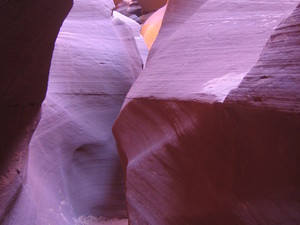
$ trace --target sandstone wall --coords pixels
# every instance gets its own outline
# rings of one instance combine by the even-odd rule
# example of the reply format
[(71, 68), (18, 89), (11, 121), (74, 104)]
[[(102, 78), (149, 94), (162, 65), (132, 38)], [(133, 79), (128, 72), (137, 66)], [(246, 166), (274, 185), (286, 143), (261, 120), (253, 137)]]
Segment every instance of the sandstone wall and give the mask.
[(69, 11), (73, 2), (69, 0), (59, 1), (47, 1), (43, 0), (33, 1), (13, 1), (2, 1), (0, 5), (1, 18), (0, 27), (1, 32), (0, 41), (0, 122), (1, 126), (0, 139), (0, 224), (13, 204), (17, 196), (21, 189), (23, 177), (25, 173), (28, 151), (28, 145), (33, 132), (40, 118), (40, 106), (45, 97), (49, 70), (55, 40), (62, 22)]
[(299, 165), (300, 129), (299, 104), (299, 6), (292, 12), (300, 1), (192, 1), (170, 0), (161, 30), (150, 52), (146, 67), (128, 93), (125, 104), (114, 126), (114, 132), (126, 177), (126, 194), (129, 218), (131, 224), (255, 224), (299, 224)]
[[(42, 107), (41, 120), (31, 139), (29, 150), (28, 166), (24, 172), (26, 176), (23, 181), (23, 188), (13, 208), (5, 218), (4, 224), (22, 224), (26, 225), (55, 224), (74, 224), (75, 219), (81, 216), (94, 216), (126, 218), (127, 214), (124, 195), (122, 171), (113, 136), (111, 131), (114, 120), (119, 112), (124, 99), (130, 87), (142, 68), (142, 64), (131, 29), (120, 21), (111, 19), (111, 11), (114, 2), (102, 1), (74, 1), (73, 8), (63, 24), (56, 42), (51, 65), (47, 95)], [(43, 86), (47, 86), (47, 73)]]

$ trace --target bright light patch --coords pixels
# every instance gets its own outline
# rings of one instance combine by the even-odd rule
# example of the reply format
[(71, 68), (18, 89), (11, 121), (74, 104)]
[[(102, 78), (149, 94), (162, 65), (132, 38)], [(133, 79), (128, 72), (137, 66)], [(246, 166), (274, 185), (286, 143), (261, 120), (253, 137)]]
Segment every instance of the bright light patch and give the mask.
[(245, 76), (246, 76), (247, 72), (243, 73), (229, 73), (221, 77), (216, 78), (204, 84), (204, 86), (202, 92), (207, 94), (211, 94), (216, 96), (218, 102), (223, 102), (231, 90), (237, 88)]
[(141, 32), (141, 33), (144, 38), (146, 44), (149, 50), (151, 48), (158, 34), (161, 27), (163, 18), (166, 10), (166, 4), (165, 6), (161, 8), (151, 15), (146, 21), (142, 27)]

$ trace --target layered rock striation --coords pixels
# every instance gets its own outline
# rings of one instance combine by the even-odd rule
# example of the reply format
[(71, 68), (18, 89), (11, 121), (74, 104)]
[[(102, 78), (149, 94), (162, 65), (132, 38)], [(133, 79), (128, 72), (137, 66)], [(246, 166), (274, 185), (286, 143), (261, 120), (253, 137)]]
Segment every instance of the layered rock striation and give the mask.
[(72, 5), (72, 0), (56, 1), (51, 1), (40, 0), (36, 1), (2, 1), (0, 5), (1, 18), (0, 25), (1, 34), (0, 39), (0, 120), (1, 127), (0, 134), (0, 221), (1, 225), (4, 218), (14, 203), (21, 189), (25, 172), (28, 153), (28, 145), (33, 132), (40, 118), (40, 106), (45, 97), (48, 77), (51, 59), (55, 41), (61, 25)]
[[(154, 18), (154, 22), (163, 23), (160, 32), (151, 48), (146, 67), (142, 72), (143, 63), (140, 56), (147, 52), (139, 40), (139, 25), (115, 12), (111, 19), (111, 11), (114, 5), (118, 5), (119, 11), (137, 18), (142, 14), (155, 11), (167, 1), (137, 1), (118, 1), (92, 0), (88, 1), (76, 0), (72, 10), (61, 29), (54, 48), (54, 43), (63, 20), (72, 6), (72, 1), (16, 1), (8, 0), (0, 4), (2, 34), (0, 40), (1, 95), (0, 100), (0, 223), (6, 225), (74, 224), (90, 222), (125, 223), (128, 215), (130, 225), (150, 224), (155, 225), (179, 224), (209, 225), (300, 224), (300, 165), (300, 93), (299, 79), (300, 63), (300, 0), (253, 1), (239, 0), (220, 1), (210, 0), (169, 0), (165, 14)], [(111, 132), (112, 124), (118, 150)], [(49, 81), (48, 76), (53, 52)]]
[[(123, 185), (123, 177), (119, 159), (111, 129), (125, 97), (130, 87), (142, 68), (142, 64), (131, 29), (119, 20), (111, 20), (111, 11), (114, 2), (103, 1), (84, 1), (76, 0), (68, 17), (64, 22), (57, 39), (51, 65), (47, 95), (42, 108), (42, 117), (30, 143), (28, 164), (22, 190), (14, 206), (4, 220), (4, 224), (20, 224), (29, 225), (52, 224), (74, 224), (79, 216), (91, 216), (113, 218), (126, 218), (127, 215)], [(47, 73), (43, 85), (47, 86)]]
[(190, 1), (186, 5), (184, 1), (174, 0), (169, 2), (160, 32), (151, 50), (146, 67), (129, 91), (124, 105), (113, 128), (125, 174), (126, 197), (130, 224), (198, 224), (296, 224), (300, 223), (299, 184), (300, 168), (298, 164), (300, 157), (298, 150), (300, 146), (299, 77), (299, 1)]

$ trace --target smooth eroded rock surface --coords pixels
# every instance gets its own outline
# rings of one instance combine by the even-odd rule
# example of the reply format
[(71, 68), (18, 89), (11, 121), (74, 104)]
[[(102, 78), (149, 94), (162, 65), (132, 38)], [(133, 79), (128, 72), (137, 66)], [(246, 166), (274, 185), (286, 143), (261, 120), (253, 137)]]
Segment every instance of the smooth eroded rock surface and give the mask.
[(300, 224), (300, 183), (298, 178), (300, 173), (299, 161), (300, 137), (299, 84), (299, 1), (190, 1), (174, 0), (169, 2), (161, 30), (151, 50), (146, 67), (128, 93), (125, 104), (114, 126), (114, 132), (126, 177), (126, 194), (130, 224), (152, 224), (160, 225), (173, 224), (215, 225), (224, 224)]
[(167, 2), (167, 0), (138, 0), (138, 2), (141, 6), (144, 13), (153, 12), (164, 6)]
[(190, 1), (188, 5), (181, 1), (170, 1), (167, 8), (162, 27), (148, 57), (148, 65), (140, 77), (134, 84), (127, 98), (147, 97), (171, 99), (187, 99), (200, 100), (204, 102), (223, 101), (231, 89), (238, 86), (242, 79), (256, 63), (262, 50), (273, 31), (278, 25), (294, 8), (298, 1), (233, 1)]
[(238, 88), (232, 91), (226, 99), (227, 102), (236, 102), (242, 104), (249, 104), (262, 107), (271, 108), (283, 111), (294, 112), (296, 113), (300, 111), (300, 58), (300, 5), (298, 5), (297, 9), (285, 20), (278, 26), (268, 41), (256, 65), (252, 68)]
[(74, 220), (81, 216), (101, 216), (109, 218), (126, 218), (127, 216), (123, 186), (123, 177), (119, 159), (111, 129), (125, 97), (130, 87), (142, 68), (142, 64), (131, 29), (123, 22), (110, 19), (113, 2), (104, 1), (84, 1), (76, 0), (70, 14), (64, 22), (55, 45), (50, 73), (47, 96), (42, 108), (42, 118), (30, 142), (29, 157), (25, 183), (14, 207), (3, 224), (22, 224), (27, 225), (56, 224), (74, 224)]
[(149, 49), (151, 48), (160, 30), (166, 9), (166, 5), (159, 9), (155, 12), (146, 20), (141, 29), (141, 34), (142, 34), (146, 44)]
[(0, 24), (1, 37), (0, 35), (0, 122), (1, 126), (0, 135), (0, 221), (2, 225), (4, 218), (14, 203), (21, 189), (26, 166), (28, 151), (28, 145), (33, 132), (40, 118), (40, 106), (45, 97), (49, 70), (55, 40), (62, 22), (72, 6), (72, 0), (44, 1), (46, 0), (30, 1), (1, 1), (0, 6), (1, 17)]

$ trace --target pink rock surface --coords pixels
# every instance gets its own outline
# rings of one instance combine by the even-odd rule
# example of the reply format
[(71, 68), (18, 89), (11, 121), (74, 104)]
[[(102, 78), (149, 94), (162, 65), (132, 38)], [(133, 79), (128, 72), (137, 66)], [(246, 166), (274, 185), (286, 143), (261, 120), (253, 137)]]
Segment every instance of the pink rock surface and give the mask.
[[(129, 212), (129, 222), (133, 225), (201, 224), (205, 225), (300, 224), (300, 165), (300, 106), (299, 84), (300, 58), (299, 39), (300, 9), (299, 0), (248, 1), (244, 0), (217, 1), (213, 0), (170, 0), (160, 33), (151, 50), (145, 70), (141, 73), (142, 63), (135, 41), (138, 26), (126, 22), (130, 27), (118, 19), (110, 20), (113, 1), (100, 0), (76, 0), (71, 13), (64, 23), (56, 43), (52, 61), (47, 96), (40, 114), (40, 106), (45, 97), (51, 56), (54, 42), (62, 21), (71, 7), (71, 1), (50, 2), (38, 1), (15, 1), (9, 0), (0, 4), (1, 20), (0, 27), (4, 31), (0, 38), (1, 97), (0, 102), (0, 223), (4, 225), (83, 224), (127, 224), (127, 219), (105, 220), (101, 218), (125, 218)], [(139, 1), (145, 12), (154, 10), (164, 1)], [(119, 113), (113, 129), (119, 152), (119, 156), (110, 130)], [(126, 202), (123, 188), (121, 163), (125, 174)]]
[(117, 219), (115, 218), (109, 219), (101, 217), (97, 218), (98, 217), (94, 217), (88, 216), (90, 217), (79, 217), (79, 218), (74, 220), (74, 225), (128, 225), (128, 219)]
[(167, 2), (167, 0), (138, 0), (138, 2), (142, 7), (143, 14), (144, 13), (153, 12), (164, 6)]
[(0, 5), (1, 18), (0, 25), (1, 34), (0, 39), (0, 122), (1, 126), (0, 135), (0, 224), (12, 206), (17, 196), (21, 189), (27, 158), (28, 145), (32, 134), (40, 118), (39, 112), (41, 104), (45, 97), (51, 58), (56, 37), (63, 20), (71, 8), (72, 1), (68, 0), (56, 0), (52, 1), (39, 0), (35, 1), (2, 1)]
[(248, 104), (261, 107), (270, 108), (282, 111), (292, 112), (296, 113), (300, 111), (300, 57), (300, 45), (298, 44), (300, 41), (300, 32), (299, 28), (300, 22), (300, 5), (298, 5), (297, 9), (285, 20), (278, 26), (268, 41), (256, 65), (249, 72), (237, 89), (231, 91), (230, 95), (226, 97), (226, 101), (231, 103)]
[(174, 224), (209, 224), (214, 225), (225, 224), (300, 224), (300, 184), (299, 180), (300, 168), (298, 162), (300, 158), (299, 76), (299, 7), (291, 14), (300, 1), (188, 1), (174, 0), (169, 2), (161, 30), (150, 52), (145, 69), (138, 78), (126, 97), (126, 102), (113, 128), (126, 178), (126, 196), (130, 223), (134, 225), (151, 224), (159, 225)]
[(124, 0), (113, 0), (114, 4), (116, 5), (123, 1)]
[(126, 94), (135, 79), (142, 68), (142, 64), (131, 29), (119, 21), (113, 21), (110, 17), (113, 2), (95, 0), (90, 2), (76, 0), (70, 14), (64, 22), (56, 42), (51, 66), (47, 96), (42, 108), (42, 118), (30, 142), (29, 157), (25, 183), (17, 202), (3, 223), (12, 225), (21, 224), (27, 225), (56, 224), (74, 224), (73, 219), (82, 216), (100, 216), (122, 218), (127, 217), (121, 167), (112, 132), (112, 125), (120, 109)]
[(188, 5), (180, 1), (170, 1), (162, 27), (148, 57), (148, 65), (134, 84), (127, 98), (141, 98), (146, 97), (172, 99), (192, 100), (208, 102), (217, 101), (222, 102), (230, 91), (236, 87), (257, 61), (262, 50), (276, 26), (293, 10), (298, 1), (255, 1), (250, 3), (246, 1), (236, 1), (190, 1)]

